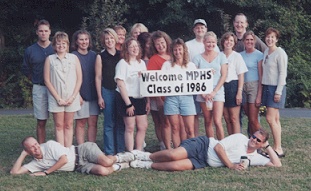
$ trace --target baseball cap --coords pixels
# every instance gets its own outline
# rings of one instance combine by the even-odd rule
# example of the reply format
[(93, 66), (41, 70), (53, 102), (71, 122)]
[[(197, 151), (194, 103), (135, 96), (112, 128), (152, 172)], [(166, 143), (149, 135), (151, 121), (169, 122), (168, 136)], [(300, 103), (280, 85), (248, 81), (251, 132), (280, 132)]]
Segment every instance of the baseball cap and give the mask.
[(207, 28), (207, 24), (205, 20), (203, 19), (196, 19), (194, 22), (193, 27), (197, 24), (202, 24), (206, 26)]

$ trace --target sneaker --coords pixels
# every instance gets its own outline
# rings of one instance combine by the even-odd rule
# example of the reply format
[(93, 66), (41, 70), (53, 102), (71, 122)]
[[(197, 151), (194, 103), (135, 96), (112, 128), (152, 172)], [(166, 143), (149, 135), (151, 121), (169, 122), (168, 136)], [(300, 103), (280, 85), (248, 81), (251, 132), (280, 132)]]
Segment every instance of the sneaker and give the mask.
[(145, 161), (135, 160), (130, 162), (130, 166), (133, 168), (143, 168), (150, 169), (153, 162), (151, 161)]
[(117, 163), (129, 162), (135, 160), (135, 157), (133, 153), (129, 152), (125, 152), (123, 153), (118, 153), (117, 156)]
[(147, 145), (145, 141), (144, 140), (143, 147), (144, 148), (146, 148)]
[(145, 152), (138, 150), (132, 150), (134, 151), (130, 151), (134, 154), (136, 160), (147, 161), (151, 161), (150, 157), (148, 157), (152, 154), (149, 152)]

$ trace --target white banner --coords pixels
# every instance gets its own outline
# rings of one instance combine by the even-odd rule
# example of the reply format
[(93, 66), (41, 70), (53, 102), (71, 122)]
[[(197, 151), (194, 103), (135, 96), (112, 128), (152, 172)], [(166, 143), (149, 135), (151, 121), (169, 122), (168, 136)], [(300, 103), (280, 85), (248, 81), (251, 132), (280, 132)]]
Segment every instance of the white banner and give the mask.
[(141, 71), (140, 84), (140, 93), (142, 97), (172, 96), (177, 95), (189, 95), (206, 94), (212, 92), (213, 88), (213, 76), (212, 69), (199, 69), (195, 70), (182, 70), (177, 72), (169, 71), (156, 70), (146, 71)]

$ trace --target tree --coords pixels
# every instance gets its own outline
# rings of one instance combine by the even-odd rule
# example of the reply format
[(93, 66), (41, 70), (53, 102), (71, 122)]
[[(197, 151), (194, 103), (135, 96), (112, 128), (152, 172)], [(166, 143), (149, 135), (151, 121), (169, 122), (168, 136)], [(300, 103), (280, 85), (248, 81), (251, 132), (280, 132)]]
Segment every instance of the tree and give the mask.
[(91, 4), (90, 8), (86, 9), (88, 16), (84, 17), (83, 18), (81, 26), (92, 34), (92, 38), (94, 39), (94, 45), (97, 51), (100, 51), (101, 47), (101, 43), (100, 39), (101, 33), (104, 29), (108, 27), (112, 27), (118, 24), (123, 24), (126, 20), (127, 19), (122, 19), (123, 15), (128, 9), (129, 6), (125, 3), (124, 4), (124, 0), (93, 0), (95, 1)]

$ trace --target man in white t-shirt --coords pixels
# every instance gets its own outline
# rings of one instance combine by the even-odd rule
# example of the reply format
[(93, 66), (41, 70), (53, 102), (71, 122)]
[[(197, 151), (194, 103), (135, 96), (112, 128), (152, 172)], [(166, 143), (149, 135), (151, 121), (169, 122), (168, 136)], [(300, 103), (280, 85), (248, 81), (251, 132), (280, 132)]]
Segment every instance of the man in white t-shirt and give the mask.
[[(242, 155), (246, 157), (250, 160), (250, 165), (255, 166), (266, 166), (281, 167), (282, 165), (279, 158), (268, 142), (269, 134), (262, 129), (260, 129), (252, 135), (250, 139), (241, 133), (233, 134), (225, 138), (220, 141), (204, 136), (188, 139), (182, 142), (178, 148), (151, 153), (134, 150), (136, 160), (131, 162), (129, 166), (136, 168), (150, 168), (165, 171), (177, 171), (197, 169), (207, 167), (205, 166), (218, 167), (225, 166), (231, 169), (240, 170), (246, 169), (240, 161)], [(259, 149), (264, 149), (267, 155), (264, 156), (256, 152)]]
[[(10, 172), (13, 175), (31, 173), (32, 176), (45, 176), (50, 174), (55, 171), (78, 171), (84, 173), (105, 176), (110, 174), (115, 171), (118, 171), (129, 166), (128, 162), (134, 160), (134, 155), (129, 152), (121, 153), (114, 156), (111, 155), (107, 156), (100, 150), (96, 143), (90, 142), (83, 143), (78, 146), (65, 147), (55, 141), (51, 140), (40, 145), (34, 137), (26, 137), (22, 142), (24, 149), (21, 153)], [(22, 165), (23, 162), (28, 155), (33, 157), (32, 161), (26, 164)]]

